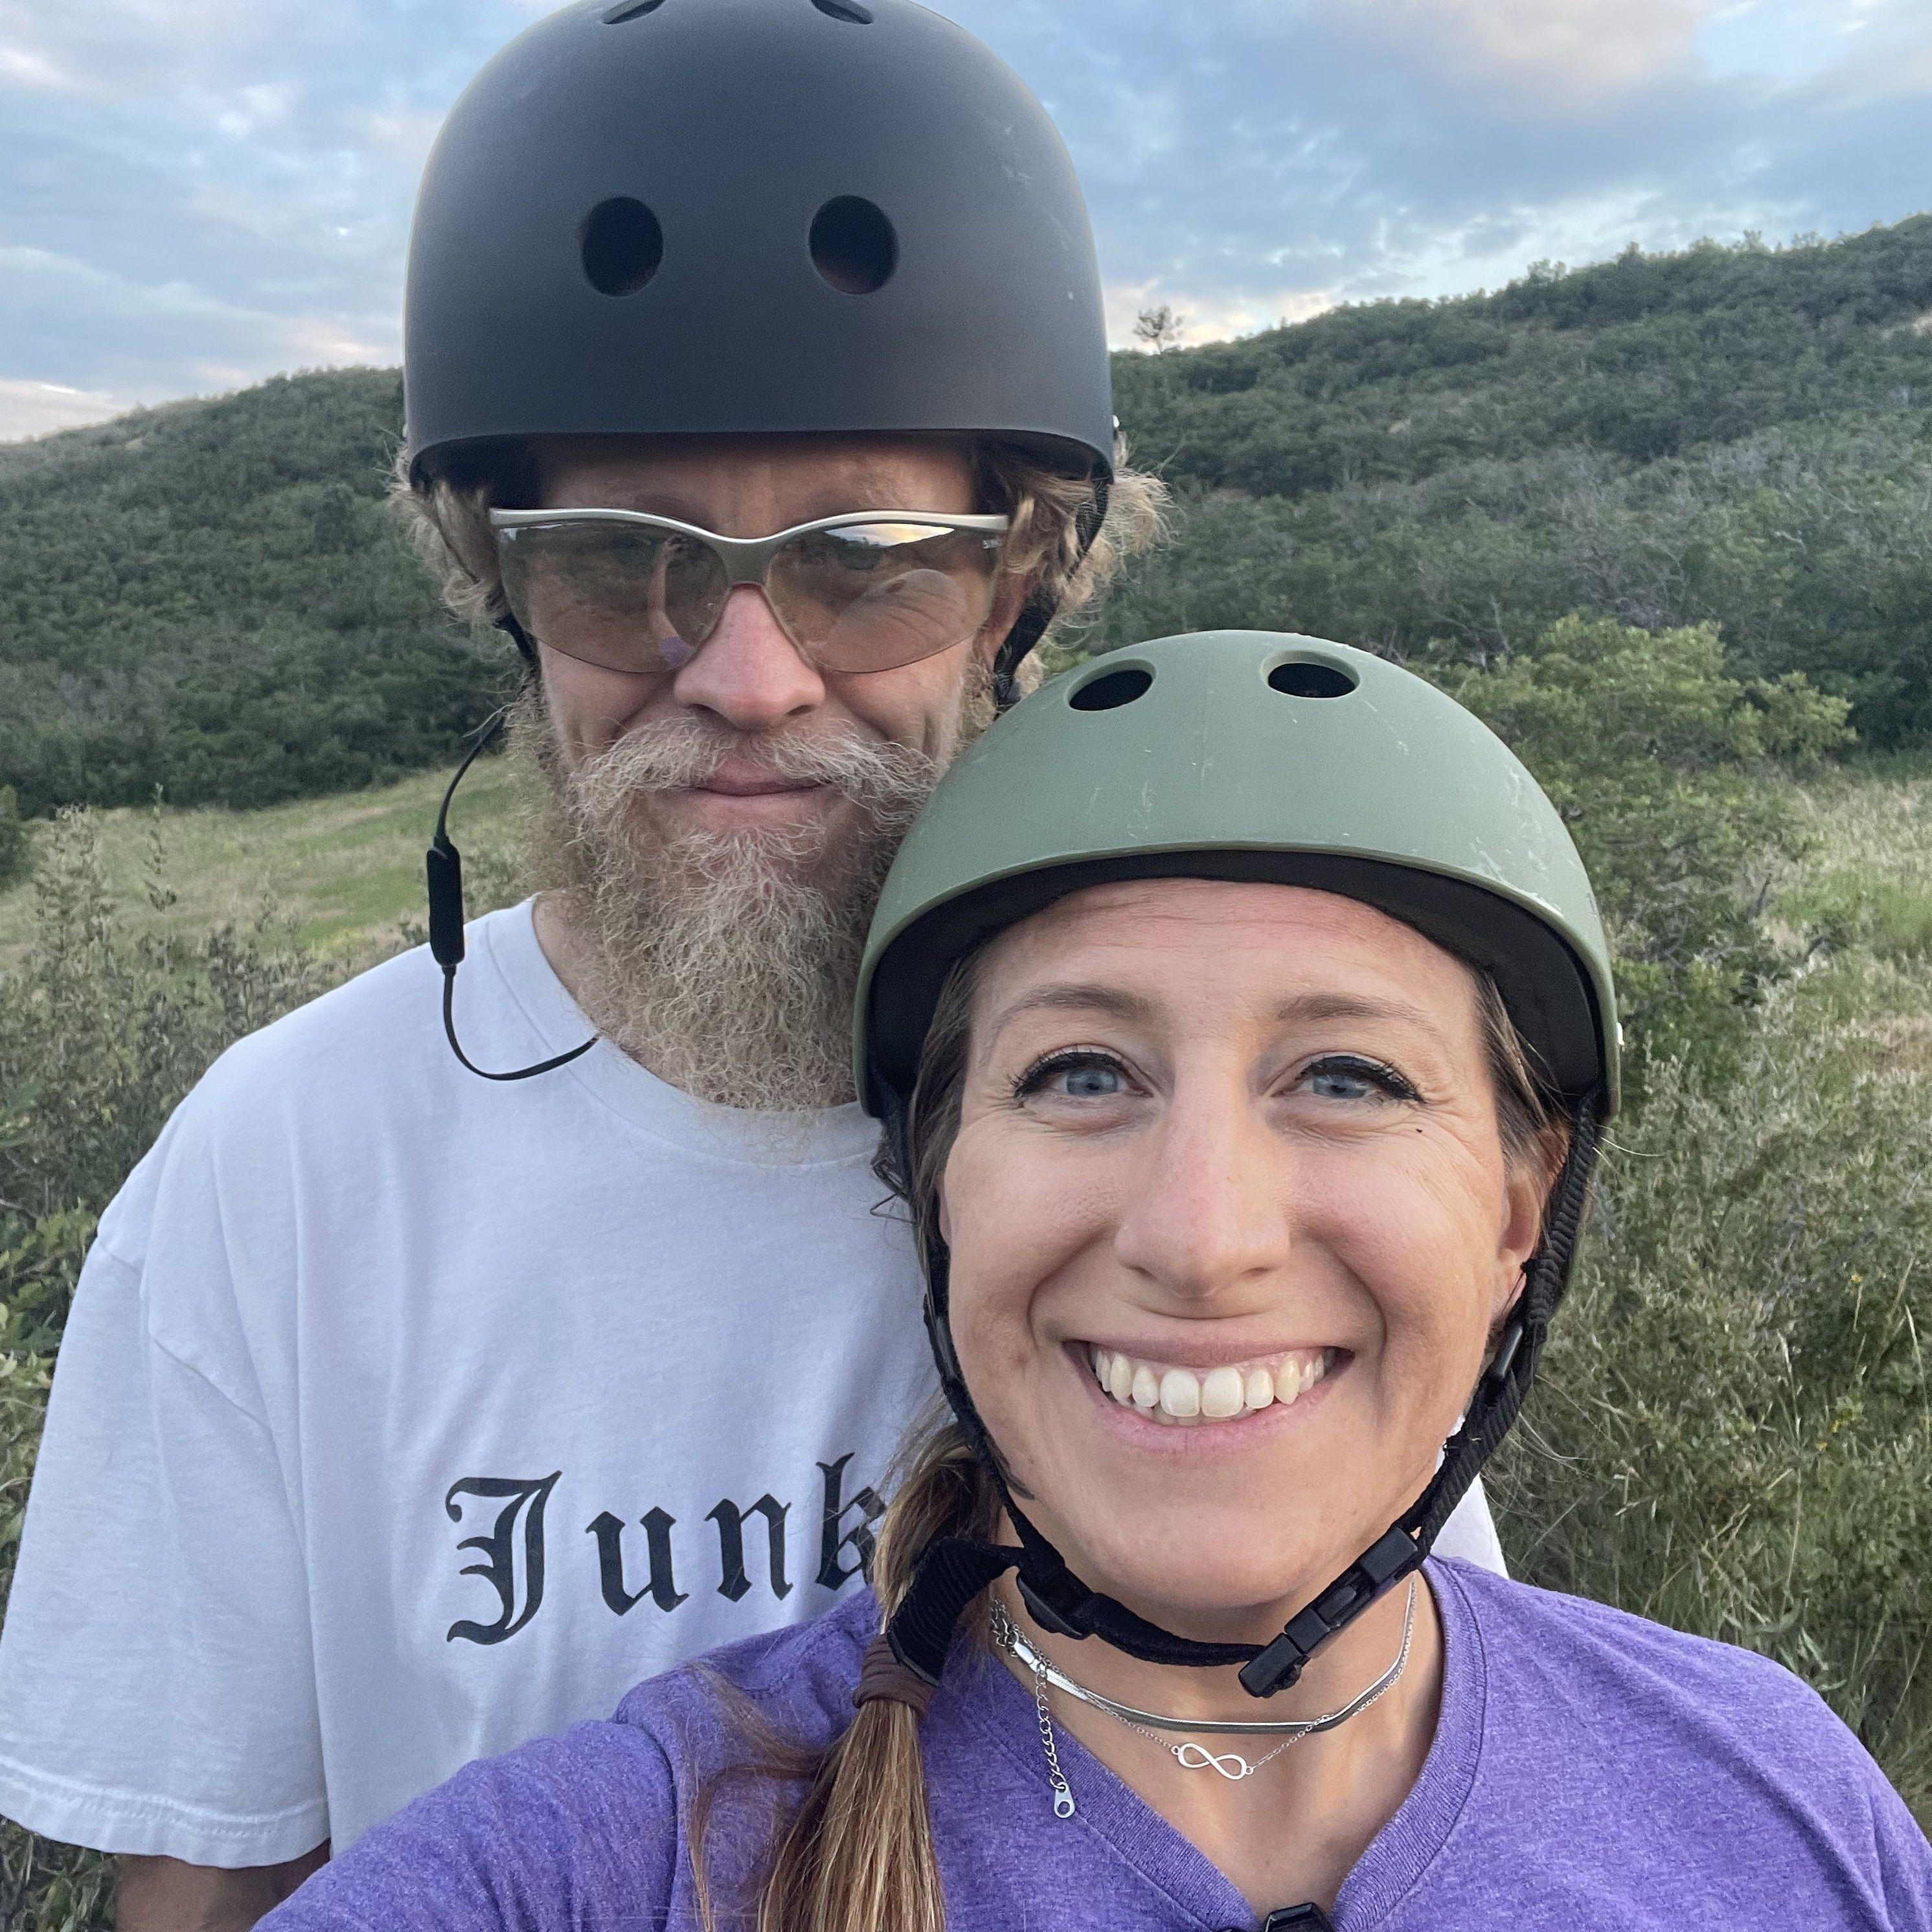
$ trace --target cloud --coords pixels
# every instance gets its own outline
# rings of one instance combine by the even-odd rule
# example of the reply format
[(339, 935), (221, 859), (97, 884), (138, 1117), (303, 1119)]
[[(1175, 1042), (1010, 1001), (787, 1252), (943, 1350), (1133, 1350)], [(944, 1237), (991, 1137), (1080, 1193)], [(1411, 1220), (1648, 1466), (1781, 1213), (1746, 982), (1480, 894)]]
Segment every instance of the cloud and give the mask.
[(0, 86), (64, 92), (78, 92), (80, 84), (75, 76), (46, 56), (28, 48), (0, 44)]
[(1694, 55), (1697, 27), (1718, 0), (1352, 0), (1364, 16), (1393, 21), (1399, 35), (1426, 48), (1453, 74), (1495, 83), (1555, 110), (1612, 98), (1682, 70)]
[[(1913, 0), (1873, 0), (1858, 33), (1827, 33), (1826, 0), (1777, 0), (1781, 18), (1720, 17), (1720, 0), (1226, 0), (1213, 8), (1176, 8), (1157, 0), (1064, 0), (1052, 14), (1017, 0), (953, 0), (950, 8), (1028, 74), (1051, 75), (1050, 101), (1089, 187), (1109, 287), (1197, 315), (1196, 337), (1214, 320), (1298, 314), (1305, 300), (1442, 293), (1500, 284), (1535, 258), (1598, 259), (1635, 239), (1648, 247), (1677, 247), (1705, 233), (1835, 232), (1932, 205), (1932, 176), (1900, 127), (1877, 139), (1870, 110), (1871, 52), (1894, 77), (1910, 73), (1910, 53), (1932, 57), (1932, 13)], [(1795, 68), (1774, 41), (1802, 28), (1814, 37)], [(1900, 98), (1923, 114), (1932, 84), (1904, 82)], [(1705, 43), (1715, 32), (1725, 56), (1715, 62)]]
[(128, 400), (102, 392), (86, 391), (60, 385), (0, 376), (0, 440), (25, 438), (103, 421), (124, 412), (134, 405)]
[[(1114, 339), (1128, 340), (1137, 310), (1167, 302), (1191, 318), (1190, 340), (1264, 326), (1333, 302), (1494, 286), (1538, 257), (1594, 260), (1631, 241), (1666, 248), (1708, 232), (1838, 231), (1932, 205), (1932, 171), (1919, 130), (1932, 101), (1932, 10), (1921, 0), (937, 0), (940, 8), (988, 40), (1039, 90), (1068, 140), (1093, 206)], [(0, 0), (0, 375), (43, 413), (62, 394), (158, 400), (300, 364), (395, 356), (401, 268), (415, 182), (444, 113), (482, 61), (547, 8), (547, 0)]]

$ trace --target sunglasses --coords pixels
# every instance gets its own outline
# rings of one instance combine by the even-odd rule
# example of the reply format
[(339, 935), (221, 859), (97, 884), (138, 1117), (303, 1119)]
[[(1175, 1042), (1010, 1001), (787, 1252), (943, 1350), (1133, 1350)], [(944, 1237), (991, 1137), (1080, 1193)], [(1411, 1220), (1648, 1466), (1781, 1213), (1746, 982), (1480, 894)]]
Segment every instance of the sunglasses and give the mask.
[(872, 511), (826, 518), (759, 538), (731, 538), (670, 518), (622, 509), (491, 512), (503, 586), (512, 612), (529, 637), (574, 658), (608, 669), (661, 679), (687, 664), (716, 630), (730, 591), (740, 584), (758, 586), (784, 634), (808, 662), (820, 670), (862, 674), (899, 667), (945, 651), (974, 637), (992, 614), (1007, 517)]

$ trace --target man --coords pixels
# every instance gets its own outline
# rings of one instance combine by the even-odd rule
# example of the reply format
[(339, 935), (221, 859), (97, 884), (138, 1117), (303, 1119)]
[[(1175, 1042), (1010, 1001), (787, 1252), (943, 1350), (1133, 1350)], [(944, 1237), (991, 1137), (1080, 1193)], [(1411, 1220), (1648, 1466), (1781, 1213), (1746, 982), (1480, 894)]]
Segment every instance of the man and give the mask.
[(533, 854), (548, 893), (473, 926), (460, 974), (418, 952), (387, 964), (231, 1050), (187, 1100), (104, 1217), (68, 1328), (0, 1658), (0, 1808), (37, 1831), (123, 1854), (122, 1924), (135, 1932), (247, 1926), (338, 1844), (472, 1757), (610, 1708), (626, 1685), (699, 1650), (826, 1609), (862, 1567), (892, 1442), (929, 1386), (906, 1232), (878, 1213), (871, 1136), (849, 1095), (847, 1009), (872, 896), (902, 829), (948, 758), (1006, 694), (1043, 626), (1151, 532), (1155, 487), (1114, 469), (1106, 352), (1092, 245), (1070, 164), (1038, 104), (986, 49), (908, 0), (595, 0), (544, 20), (496, 58), (454, 109), (426, 171), (409, 267), (405, 493), (454, 602), (510, 631), (532, 670), (512, 733), (538, 796)]

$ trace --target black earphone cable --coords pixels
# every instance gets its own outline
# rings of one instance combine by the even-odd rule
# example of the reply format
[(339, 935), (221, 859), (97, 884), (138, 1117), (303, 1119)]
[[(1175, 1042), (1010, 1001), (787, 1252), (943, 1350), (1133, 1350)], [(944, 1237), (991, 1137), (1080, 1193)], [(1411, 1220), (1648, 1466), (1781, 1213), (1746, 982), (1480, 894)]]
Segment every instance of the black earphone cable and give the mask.
[(486, 722), (452, 778), (442, 798), (426, 861), (430, 948), (443, 975), (441, 1004), (443, 1027), (451, 1049), (462, 1066), (481, 1078), (500, 1082), (520, 1081), (552, 1071), (579, 1058), (598, 1042), (596, 1034), (572, 1049), (529, 1066), (497, 1072), (477, 1066), (464, 1052), (455, 1028), (453, 1000), (457, 971), (465, 956), (465, 920), (460, 853), (447, 833), (447, 818), (457, 788), (476, 759), (501, 731), (507, 713), (500, 709)]

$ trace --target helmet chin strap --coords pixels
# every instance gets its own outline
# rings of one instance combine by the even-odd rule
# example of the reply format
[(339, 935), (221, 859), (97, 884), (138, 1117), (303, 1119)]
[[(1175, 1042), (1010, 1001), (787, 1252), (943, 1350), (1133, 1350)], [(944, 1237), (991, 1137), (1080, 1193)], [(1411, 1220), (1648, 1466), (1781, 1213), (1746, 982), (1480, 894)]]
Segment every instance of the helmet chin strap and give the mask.
[[(1144, 1661), (1196, 1667), (1238, 1666), (1243, 1688), (1262, 1699), (1294, 1685), (1314, 1653), (1397, 1582), (1420, 1568), (1442, 1528), (1513, 1423), (1535, 1372), (1551, 1317), (1566, 1288), (1602, 1130), (1603, 1096), (1594, 1094), (1576, 1108), (1569, 1149), (1547, 1204), (1542, 1244), (1525, 1270), (1525, 1285), (1441, 1466), (1414, 1505), (1264, 1646), (1200, 1642), (1167, 1631), (1082, 1582), (1016, 1502), (1011, 1481), (962, 1378), (949, 1328), (946, 1250), (934, 1230), (926, 1237), (926, 1326), (944, 1394), (974, 1454), (991, 1478), (1020, 1541), (1016, 1547), (956, 1536), (938, 1540), (922, 1553), (907, 1594), (884, 1632), (897, 1660), (929, 1684), (939, 1682), (958, 1616), (997, 1576), (1012, 1569), (1028, 1612), (1042, 1629), (1073, 1640), (1094, 1636)], [(886, 1125), (904, 1173), (906, 1119), (896, 1096)]]

